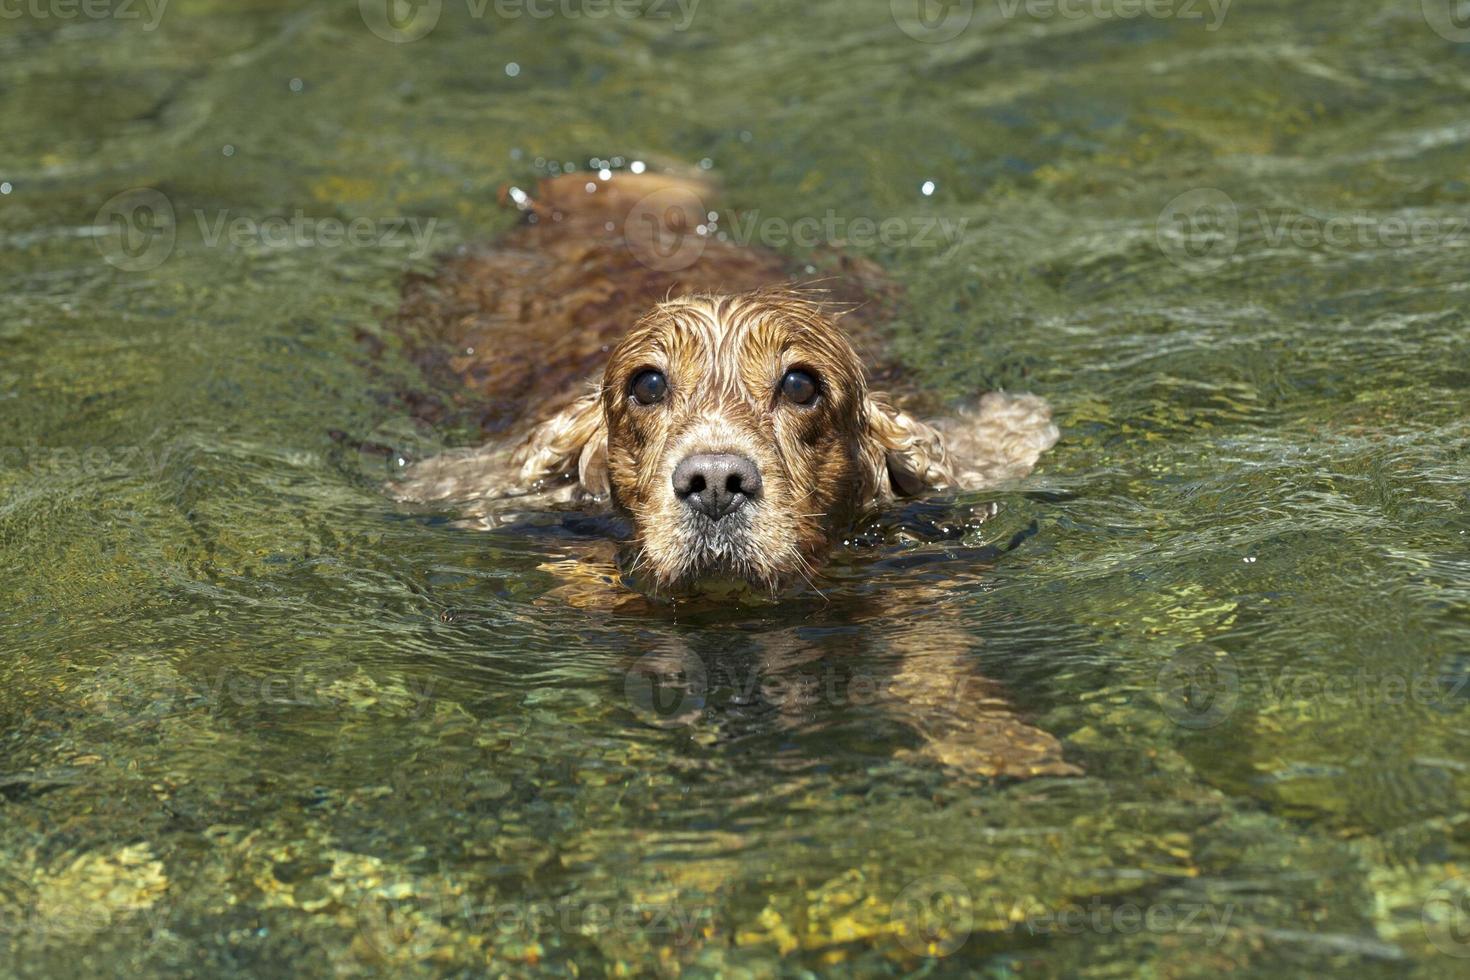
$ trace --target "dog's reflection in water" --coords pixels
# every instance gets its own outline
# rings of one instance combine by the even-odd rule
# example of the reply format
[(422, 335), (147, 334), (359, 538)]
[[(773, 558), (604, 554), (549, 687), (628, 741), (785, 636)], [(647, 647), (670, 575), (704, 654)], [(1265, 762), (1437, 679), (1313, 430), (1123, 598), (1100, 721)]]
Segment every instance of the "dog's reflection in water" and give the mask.
[[(1031, 395), (988, 394), (972, 410), (921, 421), (926, 398), (882, 359), (876, 327), (889, 291), (874, 268), (845, 263), (823, 294), (792, 288), (786, 261), (772, 253), (710, 239), (678, 263), (645, 249), (647, 201), (658, 201), (656, 236), (680, 236), (706, 215), (702, 185), (672, 177), (570, 175), (544, 182), (535, 200), (516, 192), (527, 223), (496, 244), (450, 256), (435, 276), (412, 279), (395, 322), (420, 361), (466, 385), (463, 402), (483, 406), (484, 446), (420, 461), (394, 489), (406, 501), (453, 508), (467, 522), (500, 527), (513, 515), (568, 502), (617, 513), (629, 528), (622, 541), (578, 540), (573, 552), (546, 565), (563, 583), (547, 600), (591, 612), (647, 606), (651, 617), (666, 615), (668, 603), (758, 617), (760, 602), (807, 601), (822, 594), (823, 570), (831, 551), (860, 521), (904, 499), (945, 491), (978, 489), (1025, 475), (1058, 437), (1046, 403)], [(916, 581), (861, 599), (826, 600), (825, 621), (872, 624), (890, 656), (879, 696), (921, 734), (927, 756), (971, 772), (1013, 776), (1072, 772), (1054, 739), (1020, 721), (996, 687), (977, 674), (975, 644), (947, 604), (984, 570), (956, 568), (950, 582)], [(790, 627), (754, 638), (756, 674), (777, 681), (800, 662), (829, 655)], [(640, 668), (676, 680), (700, 656), (672, 631)], [(803, 717), (810, 709), (796, 696), (776, 699), (778, 710)], [(883, 630), (877, 626), (908, 619), (912, 628)]]
[(984, 574), (1000, 548), (935, 548), (924, 570), (888, 568), (871, 581), (873, 560), (846, 561), (841, 583), (823, 579), (823, 594), (807, 586), (774, 602), (758, 592), (733, 591), (668, 603), (622, 587), (616, 544), (585, 540), (559, 543), (566, 556), (542, 566), (553, 572), (559, 584), (537, 603), (603, 620), (610, 615), (640, 623), (650, 636), (644, 653), (626, 659), (625, 695), (634, 713), (648, 725), (724, 733), (819, 727), (876, 712), (909, 728), (919, 737), (911, 754), (976, 776), (1012, 778), (1078, 774), (1055, 737), (1025, 721), (1000, 684), (985, 676), (986, 647), (983, 632), (966, 618), (962, 604), (985, 589)]

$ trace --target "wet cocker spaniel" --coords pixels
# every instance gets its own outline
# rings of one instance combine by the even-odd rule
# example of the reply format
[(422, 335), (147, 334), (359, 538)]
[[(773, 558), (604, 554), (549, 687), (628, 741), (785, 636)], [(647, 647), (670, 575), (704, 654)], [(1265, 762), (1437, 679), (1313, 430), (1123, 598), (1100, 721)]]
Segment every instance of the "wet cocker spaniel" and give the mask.
[[(786, 287), (791, 271), (778, 256), (711, 238), (702, 185), (672, 177), (622, 174), (603, 181), (576, 173), (544, 182), (534, 202), (520, 190), (510, 192), (527, 212), (527, 223), (496, 245), (456, 256), (438, 278), (413, 281), (398, 320), (420, 344), (453, 352), (444, 365), (489, 402), (487, 447), (422, 462), (396, 492), (417, 502), (452, 501), (490, 513), (528, 495), (607, 502), (632, 524), (628, 571), (647, 591), (676, 595), (734, 580), (771, 593), (813, 578), (829, 549), (856, 520), (903, 497), (944, 490), (976, 489), (1026, 474), (1058, 437), (1046, 403), (1031, 395), (989, 394), (970, 412), (925, 423), (906, 408), (906, 398), (874, 391), (854, 339), (876, 348), (868, 326), (877, 274), (869, 268), (835, 270), (842, 280), (835, 297)], [(840, 318), (834, 311), (855, 304), (857, 311)]]
[[(618, 560), (584, 538), (546, 567), (562, 582), (551, 600), (594, 611), (657, 598), (769, 598), (819, 582), (822, 562), (855, 522), (900, 499), (935, 491), (975, 489), (1025, 475), (1058, 438), (1047, 404), (1032, 395), (990, 394), (969, 411), (920, 422), (933, 408), (884, 354), (879, 324), (892, 315), (894, 290), (875, 266), (833, 252), (799, 265), (765, 249), (734, 244), (714, 235), (706, 185), (679, 176), (619, 174), (568, 174), (541, 182), (534, 197), (512, 187), (505, 196), (524, 212), (519, 226), (493, 244), (461, 248), (431, 274), (411, 277), (391, 326), (447, 397), (414, 401), (419, 418), (479, 425), (484, 445), (415, 462), (390, 489), (405, 501), (448, 508), (472, 523), (500, 525), (520, 514), (565, 501), (612, 508), (632, 527)], [(924, 630), (899, 630), (877, 642), (896, 648), (898, 668), (884, 685), (894, 708), (922, 738), (922, 755), (972, 774), (1018, 776), (1074, 774), (1056, 739), (1019, 718), (1002, 691), (975, 671), (979, 638), (946, 602), (947, 584), (932, 577), (882, 591), (882, 602), (832, 602), (821, 615), (850, 625), (893, 615), (923, 620)], [(755, 636), (764, 675), (827, 656), (794, 629), (772, 629)], [(693, 655), (691, 635), (668, 628), (658, 642), (674, 677)], [(945, 575), (957, 594), (976, 590), (984, 564), (960, 562)], [(820, 290), (791, 285), (819, 280)]]

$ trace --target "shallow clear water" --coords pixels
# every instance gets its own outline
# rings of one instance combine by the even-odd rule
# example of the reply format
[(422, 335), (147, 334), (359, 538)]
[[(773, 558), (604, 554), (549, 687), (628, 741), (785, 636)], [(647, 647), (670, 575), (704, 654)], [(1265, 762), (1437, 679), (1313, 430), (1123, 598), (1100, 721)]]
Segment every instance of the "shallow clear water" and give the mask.
[[(970, 20), (916, 22), (908, 4), (710, 0), (628, 19), (590, 2), (548, 18), (448, 0), (425, 38), (383, 41), (353, 3), (185, 2), (87, 16), (46, 0), (0, 22), (0, 975), (41, 977), (621, 973), (831, 974), (1464, 976), (1470, 963), (1470, 598), (1470, 337), (1463, 306), (1470, 247), (1470, 38), (1442, 3), (1309, 1), (1166, 5), (1177, 16), (1081, 17), (981, 0)], [(732, 208), (785, 222), (832, 216), (848, 249), (880, 261), (908, 290), (895, 339), (912, 373), (949, 398), (1000, 386), (1039, 392), (1056, 403), (1064, 441), (1025, 485), (900, 515), (960, 530), (903, 535), (838, 560), (827, 597), (727, 613), (569, 609), (545, 568), (600, 532), (562, 514), (487, 534), (393, 506), (379, 489), (383, 462), (348, 447), (404, 428), (392, 391), (423, 382), (392, 350), (374, 362), (360, 342), (392, 308), (402, 275), (440, 249), (506, 228), (494, 190), (562, 162), (617, 156), (713, 162)], [(929, 760), (891, 682), (914, 655), (958, 658), (1063, 745), (1083, 776), (998, 783)], [(653, 704), (636, 667), (650, 653), (706, 675), (707, 697), (672, 713)], [(864, 242), (856, 221), (900, 218), (897, 243)], [(466, 432), (408, 431), (418, 449), (463, 443)], [(963, 530), (963, 512), (993, 500), (999, 516)], [(358, 245), (328, 240), (362, 218)], [(940, 216), (951, 232), (918, 238)]]

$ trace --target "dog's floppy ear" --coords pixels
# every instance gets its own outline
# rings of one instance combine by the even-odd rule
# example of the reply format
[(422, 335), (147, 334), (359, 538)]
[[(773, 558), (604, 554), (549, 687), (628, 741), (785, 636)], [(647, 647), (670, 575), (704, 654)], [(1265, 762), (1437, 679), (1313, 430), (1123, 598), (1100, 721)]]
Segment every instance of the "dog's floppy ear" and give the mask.
[(953, 483), (953, 467), (940, 431), (895, 408), (882, 394), (874, 394), (867, 399), (860, 451), (866, 484), (864, 496), (882, 503), (900, 496), (912, 496), (934, 489), (941, 489)]
[(1047, 402), (1035, 395), (994, 392), (985, 395), (975, 407), (929, 425), (893, 407), (881, 394), (869, 397), (861, 453), (867, 481), (867, 498), (885, 502), (897, 496), (911, 496), (928, 491), (954, 488), (974, 490), (1023, 477), (1030, 473), (1042, 455), (1056, 444), (1060, 435)]
[(597, 497), (607, 496), (610, 488), (607, 461), (607, 431), (600, 394), (593, 391), (579, 399), (563, 411), (537, 426), (515, 452), (511, 462), (519, 470), (519, 482), (527, 487), (575, 475), (584, 492)]

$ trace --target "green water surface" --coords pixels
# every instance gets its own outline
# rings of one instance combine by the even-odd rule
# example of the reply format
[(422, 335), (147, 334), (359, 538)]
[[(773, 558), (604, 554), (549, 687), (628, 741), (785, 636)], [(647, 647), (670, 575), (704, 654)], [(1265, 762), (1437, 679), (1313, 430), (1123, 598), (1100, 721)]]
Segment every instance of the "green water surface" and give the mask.
[[(0, 5), (0, 977), (716, 975), (724, 976), (1470, 976), (1470, 163), (1470, 29), (1438, 0), (1249, 0), (1164, 4), (929, 3), (863, 0), (398, 5), (395, 33), (381, 3), (202, 0), (97, 4), (31, 0)], [(829, 596), (721, 615), (582, 611), (548, 599), (555, 562), (601, 529), (556, 513), (491, 533), (395, 506), (381, 490), (383, 460), (351, 448), (379, 432), (408, 433), (419, 449), (468, 442), (470, 432), (414, 430), (394, 392), (423, 382), (394, 348), (369, 356), (406, 271), (430, 267), (432, 253), (504, 230), (498, 186), (611, 158), (710, 163), (732, 208), (776, 222), (837, 221), (836, 245), (879, 262), (907, 289), (894, 340), (914, 377), (951, 399), (998, 387), (1039, 392), (1055, 404), (1064, 439), (1026, 483), (900, 518), (951, 527), (952, 511), (994, 501), (1000, 515), (966, 531), (894, 534), (835, 565)], [(959, 656), (1062, 745), (1083, 776), (997, 783), (935, 764), (885, 697), (853, 696), (853, 677), (887, 677), (916, 636)], [(709, 686), (691, 718), (652, 712), (628, 676), (642, 656), (692, 653)], [(882, 599), (933, 582), (943, 599), (887, 612)], [(907, 232), (890, 242), (864, 240), (854, 222), (896, 220)], [(949, 234), (909, 234), (943, 217)]]

